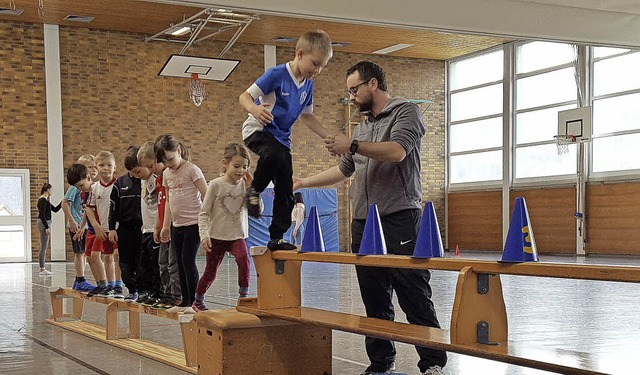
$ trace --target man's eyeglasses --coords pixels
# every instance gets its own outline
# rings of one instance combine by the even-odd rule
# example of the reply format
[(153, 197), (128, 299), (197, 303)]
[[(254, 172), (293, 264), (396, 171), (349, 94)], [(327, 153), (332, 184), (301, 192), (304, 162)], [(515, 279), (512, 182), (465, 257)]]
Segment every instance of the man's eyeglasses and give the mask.
[(359, 87), (370, 82), (370, 80), (368, 80), (363, 82), (362, 82), (350, 88), (348, 88), (348, 93), (353, 96), (354, 96), (357, 94)]

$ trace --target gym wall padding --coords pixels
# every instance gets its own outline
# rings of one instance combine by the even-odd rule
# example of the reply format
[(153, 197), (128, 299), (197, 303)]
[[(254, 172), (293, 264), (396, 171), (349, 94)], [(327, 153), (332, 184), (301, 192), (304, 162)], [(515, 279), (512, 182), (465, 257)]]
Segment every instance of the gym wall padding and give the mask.
[[(337, 189), (301, 189), (306, 211), (305, 220), (302, 225), (306, 227), (309, 214), (312, 206), (316, 206), (318, 211), (326, 251), (330, 251), (335, 252), (339, 251), (338, 217)], [(261, 194), (264, 204), (264, 211), (259, 219), (249, 217), (249, 237), (246, 241), (248, 247), (255, 246), (265, 246), (269, 240), (269, 232), (268, 228), (271, 222), (273, 209), (273, 188), (268, 188)], [(283, 235), (286, 240), (290, 239), (291, 228)]]

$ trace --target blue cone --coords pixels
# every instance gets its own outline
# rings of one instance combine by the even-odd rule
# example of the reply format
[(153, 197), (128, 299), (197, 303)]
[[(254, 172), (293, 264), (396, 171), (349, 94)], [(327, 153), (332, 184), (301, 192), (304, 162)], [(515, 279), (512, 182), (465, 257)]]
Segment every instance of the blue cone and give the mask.
[(438, 223), (433, 203), (431, 202), (426, 202), (413, 254), (412, 258), (421, 258), (444, 257), (444, 250), (442, 242)]
[(356, 255), (386, 255), (387, 253), (386, 245), (384, 236), (377, 207), (375, 204), (370, 204), (369, 209), (361, 242), (358, 254)]
[(531, 223), (527, 209), (524, 197), (516, 197), (515, 203), (508, 233), (504, 248), (501, 262), (519, 262), (538, 261), (537, 250)]
[(325, 252), (325, 246), (321, 229), (319, 217), (316, 206), (311, 206), (310, 213), (305, 227), (305, 231), (301, 247), (300, 252)]

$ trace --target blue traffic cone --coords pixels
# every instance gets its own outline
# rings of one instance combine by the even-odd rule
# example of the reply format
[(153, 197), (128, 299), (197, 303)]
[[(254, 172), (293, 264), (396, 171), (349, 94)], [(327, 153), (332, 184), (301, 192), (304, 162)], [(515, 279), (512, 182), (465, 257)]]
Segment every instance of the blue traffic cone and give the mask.
[(515, 203), (508, 233), (504, 248), (501, 262), (517, 262), (538, 261), (537, 250), (531, 223), (527, 209), (524, 197), (516, 197)]
[(301, 247), (300, 252), (325, 252), (325, 246), (321, 229), (319, 217), (316, 206), (311, 206), (310, 212), (307, 223), (305, 227), (305, 231)]
[(444, 257), (444, 251), (437, 219), (433, 203), (429, 201), (425, 204), (423, 215), (412, 258), (421, 258)]
[(387, 253), (386, 245), (384, 236), (377, 207), (375, 204), (370, 204), (369, 209), (359, 250), (358, 255), (386, 255)]

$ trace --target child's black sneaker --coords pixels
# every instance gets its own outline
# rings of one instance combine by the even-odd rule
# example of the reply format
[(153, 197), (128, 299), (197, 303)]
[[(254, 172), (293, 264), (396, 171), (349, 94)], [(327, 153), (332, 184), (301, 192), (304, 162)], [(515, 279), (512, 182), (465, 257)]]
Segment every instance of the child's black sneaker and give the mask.
[(113, 293), (112, 297), (115, 298), (123, 299), (125, 297), (124, 295), (122, 286), (117, 286), (119, 285), (112, 287)]
[(271, 239), (267, 244), (267, 248), (272, 251), (277, 250), (296, 250), (297, 248), (296, 246), (284, 241), (283, 239)]
[(104, 287), (98, 286), (96, 287), (87, 293), (87, 296), (90, 297), (97, 296), (103, 293), (107, 287)]
[(247, 201), (246, 207), (249, 215), (255, 218), (259, 218), (261, 213), (260, 210), (260, 199), (261, 201), (260, 193), (256, 191), (253, 187), (247, 189), (246, 195)]

